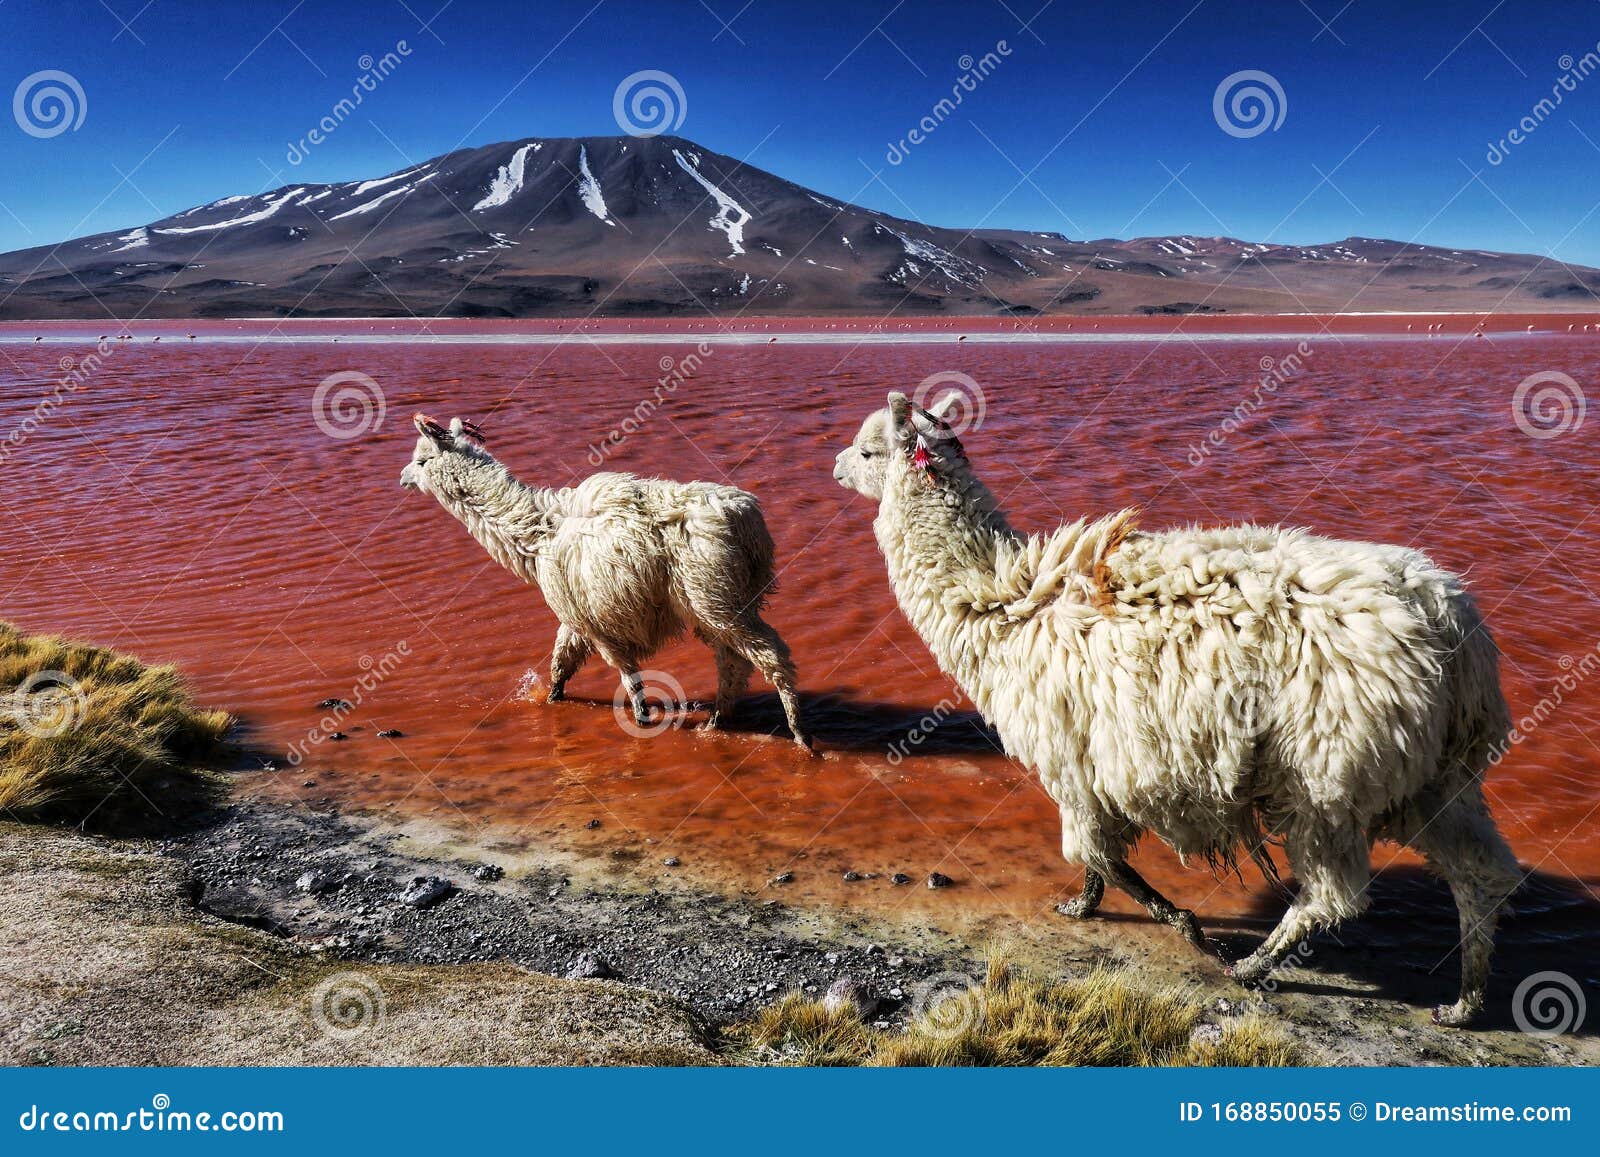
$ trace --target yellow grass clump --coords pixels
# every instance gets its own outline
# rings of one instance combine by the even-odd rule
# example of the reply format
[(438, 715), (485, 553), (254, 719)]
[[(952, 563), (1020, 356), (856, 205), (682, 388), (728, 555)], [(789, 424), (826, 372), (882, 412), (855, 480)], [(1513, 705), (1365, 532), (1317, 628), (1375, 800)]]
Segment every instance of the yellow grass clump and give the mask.
[(1194, 1036), (1205, 1010), (1194, 992), (1174, 987), (1145, 987), (1126, 971), (1098, 968), (1082, 978), (1054, 981), (1035, 978), (996, 956), (981, 980), (932, 986), (917, 997), (912, 1020), (899, 1030), (877, 1030), (864, 1023), (851, 1007), (829, 1010), (822, 1003), (791, 994), (731, 1031), (731, 1043), (741, 1058), (752, 1062), (815, 1066), (1285, 1066), (1299, 1063), (1298, 1052), (1284, 1035), (1258, 1016), (1243, 1016), (1221, 1025), (1219, 1034)]
[(62, 820), (112, 825), (132, 819), (171, 818), (170, 807), (191, 803), (203, 792), (191, 762), (219, 742), (233, 721), (226, 713), (195, 709), (174, 668), (149, 666), (112, 650), (26, 634), (0, 622), (0, 817), (32, 821)]

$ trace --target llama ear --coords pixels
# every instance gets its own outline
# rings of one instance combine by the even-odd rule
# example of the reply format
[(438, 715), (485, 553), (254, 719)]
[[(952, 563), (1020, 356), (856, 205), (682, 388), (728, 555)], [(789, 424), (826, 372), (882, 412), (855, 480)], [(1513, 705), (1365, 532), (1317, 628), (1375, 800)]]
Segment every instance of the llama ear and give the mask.
[(943, 420), (960, 404), (962, 396), (959, 392), (952, 391), (944, 396), (931, 406), (929, 411), (934, 417)]
[(889, 434), (892, 440), (908, 447), (915, 438), (915, 431), (912, 420), (913, 407), (908, 396), (903, 393), (897, 391), (888, 393)]
[(419, 412), (413, 415), (413, 422), (419, 432), (427, 437), (442, 449), (448, 449), (454, 440), (451, 432), (426, 415)]

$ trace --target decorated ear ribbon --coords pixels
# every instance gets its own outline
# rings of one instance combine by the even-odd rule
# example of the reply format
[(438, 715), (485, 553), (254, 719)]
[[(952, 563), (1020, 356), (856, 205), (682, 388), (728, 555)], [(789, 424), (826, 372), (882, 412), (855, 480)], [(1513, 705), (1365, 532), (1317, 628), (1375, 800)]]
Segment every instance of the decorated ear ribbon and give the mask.
[(932, 471), (932, 460), (928, 452), (928, 447), (919, 433), (916, 440), (916, 446), (911, 458), (911, 464), (917, 468)]
[(480, 427), (474, 422), (463, 420), (461, 424), (463, 433), (468, 437), (482, 445), (486, 445), (486, 439)]

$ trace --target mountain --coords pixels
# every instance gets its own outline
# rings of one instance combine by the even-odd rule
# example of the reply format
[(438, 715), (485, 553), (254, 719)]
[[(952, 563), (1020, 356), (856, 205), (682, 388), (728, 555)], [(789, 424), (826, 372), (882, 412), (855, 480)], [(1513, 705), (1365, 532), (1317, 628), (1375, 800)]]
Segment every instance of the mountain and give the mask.
[(1435, 248), (1357, 237), (1315, 247), (1184, 236), (1074, 241), (1057, 233), (936, 228), (841, 202), (675, 136), (524, 140), (458, 151), (373, 179), (330, 184), (293, 184), (252, 196), (230, 196), (138, 227), (0, 255), (0, 318), (295, 316), (628, 316), (721, 313), (874, 315), (1087, 313), (1298, 312), (1377, 310), (1552, 310), (1600, 305), (1600, 272), (1533, 256)]

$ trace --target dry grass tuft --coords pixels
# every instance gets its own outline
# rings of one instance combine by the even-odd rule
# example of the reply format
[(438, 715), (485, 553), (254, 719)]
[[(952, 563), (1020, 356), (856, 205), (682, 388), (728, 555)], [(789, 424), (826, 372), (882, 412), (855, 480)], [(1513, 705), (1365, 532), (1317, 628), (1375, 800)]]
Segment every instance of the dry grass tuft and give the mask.
[(732, 1031), (735, 1051), (751, 1062), (802, 1065), (943, 1066), (1285, 1066), (1299, 1063), (1297, 1050), (1275, 1027), (1256, 1017), (1242, 1017), (1222, 1025), (1220, 1039), (1193, 1038), (1205, 1010), (1193, 992), (1173, 987), (1145, 987), (1126, 971), (1098, 968), (1082, 978), (1054, 982), (1033, 977), (995, 956), (981, 981), (943, 986), (920, 999), (912, 1020), (900, 1031), (873, 1030), (848, 1008), (830, 1012), (821, 1003), (792, 994)]
[(173, 667), (150, 667), (112, 650), (22, 634), (8, 624), (0, 623), (0, 815), (17, 820), (86, 822), (108, 827), (169, 816), (172, 804), (186, 806), (205, 795), (203, 780), (190, 763), (216, 745), (233, 722), (225, 712), (196, 710)]

